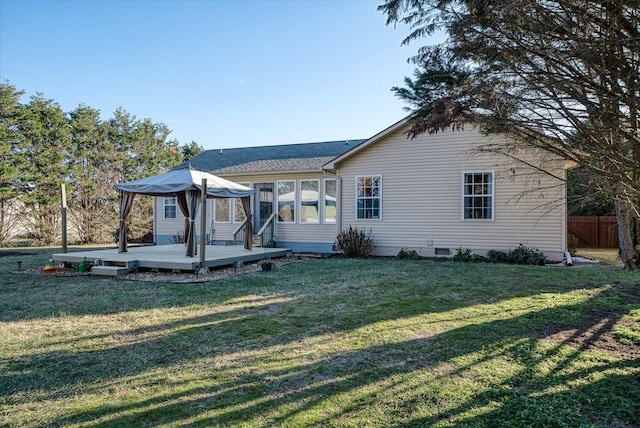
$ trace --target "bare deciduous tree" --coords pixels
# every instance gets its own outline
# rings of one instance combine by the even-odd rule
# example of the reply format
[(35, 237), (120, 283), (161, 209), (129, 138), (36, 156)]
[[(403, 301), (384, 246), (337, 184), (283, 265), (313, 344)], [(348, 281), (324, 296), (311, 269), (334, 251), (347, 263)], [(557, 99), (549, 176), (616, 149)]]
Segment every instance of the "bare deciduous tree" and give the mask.
[(388, 23), (403, 22), (412, 28), (404, 43), (408, 43), (440, 30), (447, 32), (449, 39), (438, 45), (421, 47), (411, 61), (420, 66), (413, 79), (406, 78), (404, 88), (394, 88), (395, 93), (411, 105), (413, 125), (409, 136), (463, 126), (466, 122), (479, 125), (484, 132), (506, 134), (517, 144), (533, 145), (589, 168), (608, 182), (609, 196), (615, 203), (618, 222), (620, 253), (626, 268), (636, 269), (635, 251), (630, 231), (630, 215), (638, 215), (636, 204), (640, 199), (640, 137), (638, 125), (638, 106), (640, 102), (640, 8), (637, 1), (623, 0), (580, 1), (576, 0), (388, 0), (379, 8), (388, 16)]

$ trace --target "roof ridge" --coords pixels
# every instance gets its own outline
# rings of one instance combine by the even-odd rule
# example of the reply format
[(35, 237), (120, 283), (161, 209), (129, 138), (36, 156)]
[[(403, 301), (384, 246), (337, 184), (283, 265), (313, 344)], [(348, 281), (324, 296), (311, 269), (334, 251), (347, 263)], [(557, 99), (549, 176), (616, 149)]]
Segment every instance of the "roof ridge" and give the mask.
[(299, 146), (318, 145), (322, 144), (343, 143), (352, 143), (363, 142), (368, 139), (346, 139), (344, 140), (335, 140), (314, 142), (300, 143), (277, 144), (265, 145), (250, 146), (236, 147), (212, 149), (206, 149), (205, 151), (216, 151), (216, 152), (232, 150), (266, 149), (271, 148), (278, 148), (294, 146)]

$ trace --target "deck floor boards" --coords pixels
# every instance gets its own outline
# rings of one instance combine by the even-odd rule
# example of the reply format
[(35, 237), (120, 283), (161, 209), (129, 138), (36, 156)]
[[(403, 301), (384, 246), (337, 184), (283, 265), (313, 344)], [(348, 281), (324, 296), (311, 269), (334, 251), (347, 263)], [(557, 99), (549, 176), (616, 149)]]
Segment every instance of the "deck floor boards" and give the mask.
[[(163, 269), (196, 270), (200, 268), (200, 254), (190, 258), (185, 255), (185, 246), (180, 244), (130, 247), (126, 253), (118, 253), (118, 248), (94, 250), (83, 250), (53, 254), (52, 260), (57, 263), (78, 263), (86, 259), (90, 264), (98, 260), (104, 265), (129, 265), (134, 264), (139, 267)], [(204, 267), (215, 267), (231, 265), (240, 261), (244, 263), (260, 260), (266, 258), (275, 258), (284, 256), (292, 251), (285, 248), (271, 248), (255, 247), (251, 250), (245, 250), (242, 245), (230, 246), (206, 245), (205, 250), (205, 258)]]

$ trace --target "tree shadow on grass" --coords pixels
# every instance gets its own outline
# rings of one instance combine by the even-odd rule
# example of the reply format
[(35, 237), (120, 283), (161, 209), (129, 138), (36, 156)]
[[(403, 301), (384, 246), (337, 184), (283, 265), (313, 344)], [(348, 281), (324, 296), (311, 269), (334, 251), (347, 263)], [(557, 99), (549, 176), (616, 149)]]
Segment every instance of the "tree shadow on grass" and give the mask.
[[(5, 385), (12, 385), (9, 391), (30, 390), (37, 378), (38, 387), (57, 390), (72, 382), (107, 380), (113, 377), (132, 376), (155, 367), (209, 355), (222, 355), (242, 349), (286, 344), (312, 336), (350, 331), (375, 323), (451, 311), (469, 306), (540, 293), (540, 289), (518, 286), (501, 288), (499, 298), (490, 286), (471, 294), (469, 286), (447, 270), (426, 272), (430, 275), (438, 275), (435, 279), (438, 285), (420, 280), (407, 284), (407, 279), (373, 273), (345, 286), (338, 281), (345, 275), (341, 272), (323, 270), (321, 275), (304, 276), (305, 269), (295, 266), (302, 275), (290, 275), (281, 280), (287, 284), (248, 286), (240, 278), (225, 282), (225, 286), (198, 284), (185, 289), (183, 285), (119, 284), (110, 281), (89, 285), (76, 285), (87, 299), (99, 295), (124, 293), (134, 297), (120, 297), (134, 310), (146, 307), (151, 299), (154, 303), (150, 308), (176, 307), (197, 300), (200, 305), (210, 305), (215, 311), (201, 316), (186, 316), (174, 321), (142, 327), (109, 330), (104, 333), (87, 334), (83, 331), (82, 336), (42, 341), (40, 347), (20, 357), (0, 360), (0, 364), (7, 368), (0, 378)], [(87, 310), (76, 300), (76, 313), (98, 315), (116, 310), (101, 301), (99, 309)], [(406, 270), (427, 267), (432, 265), (405, 264)], [(460, 314), (457, 319), (449, 317), (448, 322), (460, 321), (466, 315)], [(479, 273), (474, 279), (487, 282)], [(414, 271), (407, 278), (420, 278)], [(315, 286), (304, 285), (310, 281), (315, 281)], [(484, 273), (490, 277), (493, 271), (489, 270)], [(454, 273), (461, 266), (453, 266)]]
[[(533, 311), (508, 318), (476, 323), (471, 319), (465, 325), (428, 336), (361, 348), (329, 351), (313, 357), (304, 357), (304, 340), (325, 337), (330, 341), (338, 340), (331, 333), (350, 331), (370, 323), (420, 315), (427, 321), (429, 312), (403, 303), (379, 314), (349, 320), (320, 333), (309, 334), (310, 327), (322, 322), (327, 313), (316, 314), (316, 318), (307, 318), (315, 302), (311, 301), (301, 310), (299, 301), (279, 302), (262, 313), (232, 312), (179, 321), (179, 330), (142, 344), (132, 344), (97, 352), (96, 360), (124, 359), (123, 354), (145, 355), (145, 345), (178, 343), (183, 335), (201, 338), (211, 335), (230, 334), (232, 343), (213, 343), (206, 354), (178, 354), (166, 364), (179, 364), (183, 361), (234, 354), (193, 386), (176, 385), (163, 394), (123, 404), (106, 403), (89, 410), (68, 413), (51, 423), (59, 425), (92, 421), (91, 426), (131, 426), (178, 423), (186, 426), (239, 425), (268, 426), (272, 425), (319, 426), (355, 425), (367, 413), (377, 413), (376, 424), (380, 426), (425, 426), (454, 423), (472, 426), (536, 425), (543, 426), (580, 425), (631, 426), (640, 425), (640, 357), (635, 346), (601, 349), (611, 336), (611, 330), (622, 315), (618, 309), (608, 310), (612, 298), (627, 300), (627, 308), (640, 308), (640, 298), (623, 290), (607, 289), (580, 303)], [(473, 381), (483, 366), (504, 359), (515, 363), (519, 368), (497, 380)], [(96, 388), (114, 386), (124, 374), (98, 374), (81, 370), (75, 380), (92, 381)], [(158, 361), (150, 360), (125, 375), (147, 376), (146, 385), (168, 381), (145, 372), (157, 367)], [(40, 356), (47, 360), (61, 359), (73, 365), (78, 355), (51, 353)], [(58, 394), (72, 379), (64, 379), (42, 385)], [(452, 384), (474, 382), (479, 390), (472, 392), (449, 389)], [(235, 371), (230, 379), (217, 380), (217, 369)], [(288, 347), (277, 362), (272, 350), (282, 346)], [(304, 322), (295, 325), (296, 312), (302, 311)], [(266, 328), (267, 317), (283, 318)], [(213, 331), (207, 323), (216, 323)]]
[[(442, 355), (428, 353), (439, 342), (449, 342), (452, 331), (430, 339), (419, 339), (343, 353), (309, 364), (298, 365), (293, 368), (246, 375), (233, 381), (208, 388), (194, 389), (125, 405), (100, 409), (93, 413), (72, 416), (63, 422), (77, 422), (99, 417), (107, 420), (94, 426), (139, 425), (194, 419), (186, 426), (230, 425), (247, 423), (254, 426), (285, 425), (334, 426), (358, 424), (358, 415), (382, 405), (389, 407), (389, 398), (382, 389), (370, 387), (397, 376), (410, 375), (478, 350), (464, 346)], [(515, 354), (527, 366), (520, 373), (473, 395), (459, 398), (463, 402), (456, 406), (439, 405), (438, 401), (448, 399), (444, 385), (436, 386), (438, 382), (456, 381), (455, 376), (441, 376), (419, 386), (405, 380), (393, 384), (394, 389), (405, 389), (395, 402), (393, 411), (386, 409), (379, 425), (428, 426), (447, 421), (476, 426), (532, 426), (563, 426), (628, 424), (637, 425), (640, 394), (640, 381), (629, 369), (638, 369), (638, 360), (624, 360), (598, 363), (590, 367), (540, 377), (537, 372), (553, 354), (553, 350), (542, 356), (535, 352), (533, 340), (518, 341), (518, 337), (504, 335), (498, 340), (515, 343), (505, 348), (504, 352)], [(509, 321), (495, 321), (482, 326), (462, 327), (466, 334), (481, 334), (486, 328), (509, 330)], [(333, 396), (353, 397), (336, 406), (336, 400), (324, 410), (314, 411)], [(415, 416), (426, 399), (432, 402), (432, 416)], [(553, 358), (567, 368), (581, 352), (577, 350), (575, 354)], [(489, 406), (492, 410), (479, 416), (463, 417), (467, 411)], [(586, 380), (582, 385), (569, 389), (553, 390), (580, 379)], [(471, 370), (473, 364), (457, 370), (462, 377)], [(213, 412), (216, 416), (206, 416), (207, 411)]]

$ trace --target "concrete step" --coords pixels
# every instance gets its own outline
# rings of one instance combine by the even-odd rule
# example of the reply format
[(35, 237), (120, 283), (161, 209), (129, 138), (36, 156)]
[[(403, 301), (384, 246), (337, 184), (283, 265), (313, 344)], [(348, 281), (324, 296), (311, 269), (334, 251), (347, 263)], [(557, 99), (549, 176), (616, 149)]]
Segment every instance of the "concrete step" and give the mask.
[(93, 266), (91, 270), (91, 275), (110, 276), (116, 277), (127, 274), (131, 270), (127, 267), (117, 266)]

